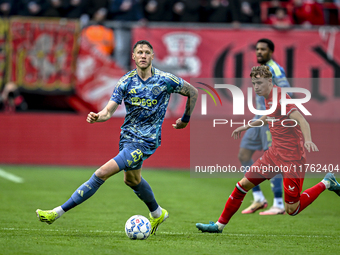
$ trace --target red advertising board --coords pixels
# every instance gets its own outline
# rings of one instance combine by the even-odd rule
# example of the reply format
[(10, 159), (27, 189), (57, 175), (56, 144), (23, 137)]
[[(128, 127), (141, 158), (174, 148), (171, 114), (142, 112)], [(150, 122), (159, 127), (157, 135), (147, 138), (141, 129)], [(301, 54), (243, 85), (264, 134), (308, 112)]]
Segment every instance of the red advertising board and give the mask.
[[(286, 70), (286, 74), (290, 79), (291, 86), (305, 88), (311, 92), (311, 99), (305, 106), (312, 114), (311, 118), (317, 120), (326, 120), (333, 121), (340, 120), (340, 112), (335, 110), (340, 108), (340, 33), (335, 29), (322, 28), (318, 30), (302, 30), (280, 31), (269, 29), (230, 29), (202, 28), (198, 29), (190, 28), (163, 28), (136, 28), (133, 32), (133, 41), (146, 39), (153, 45), (157, 61), (163, 65), (180, 67), (175, 74), (191, 82), (194, 86), (198, 86), (198, 81), (203, 78), (208, 78), (209, 85), (213, 86), (218, 82), (222, 82), (236, 85), (242, 89), (246, 100), (247, 96), (246, 89), (251, 86), (249, 75), (251, 68), (257, 64), (255, 52), (256, 41), (261, 38), (269, 38), (275, 43), (274, 59)], [(226, 108), (232, 109), (232, 98), (227, 92), (218, 89), (224, 107), (215, 107), (213, 100), (208, 100), (208, 112), (211, 108), (214, 113), (224, 112)], [(199, 114), (199, 109), (195, 109), (195, 114)], [(247, 116), (253, 116), (248, 110)], [(200, 94), (206, 93), (200, 90)]]

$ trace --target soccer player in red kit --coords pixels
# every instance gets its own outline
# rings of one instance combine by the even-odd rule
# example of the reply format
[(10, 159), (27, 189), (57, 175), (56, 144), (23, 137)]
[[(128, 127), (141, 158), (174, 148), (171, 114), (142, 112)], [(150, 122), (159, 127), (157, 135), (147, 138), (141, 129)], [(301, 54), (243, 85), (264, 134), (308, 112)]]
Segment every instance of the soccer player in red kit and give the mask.
[[(237, 184), (228, 200), (220, 217), (216, 223), (212, 222), (208, 224), (197, 223), (196, 227), (203, 232), (220, 233), (239, 208), (244, 198), (248, 191), (265, 180), (273, 178), (279, 171), (283, 176), (283, 180), (285, 199), (285, 209), (288, 214), (294, 216), (301, 212), (310, 204), (326, 189), (333, 191), (340, 196), (340, 185), (336, 180), (332, 173), (327, 173), (324, 179), (314, 186), (306, 190), (301, 194), (304, 179), (305, 171), (306, 156), (305, 149), (309, 152), (317, 152), (318, 148), (312, 141), (310, 128), (308, 123), (293, 103), (286, 106), (286, 114), (282, 116), (281, 109), (281, 88), (272, 84), (272, 74), (267, 66), (258, 66), (253, 67), (250, 75), (255, 92), (258, 96), (264, 96), (267, 110), (271, 108), (273, 103), (273, 88), (277, 89), (277, 106), (274, 112), (257, 120), (246, 126), (241, 126), (233, 131), (232, 135), (235, 139), (240, 138), (241, 132), (251, 128), (255, 128), (264, 124), (268, 124), (272, 135), (272, 146), (252, 165), (250, 169), (245, 175)], [(283, 96), (290, 98), (288, 94)]]

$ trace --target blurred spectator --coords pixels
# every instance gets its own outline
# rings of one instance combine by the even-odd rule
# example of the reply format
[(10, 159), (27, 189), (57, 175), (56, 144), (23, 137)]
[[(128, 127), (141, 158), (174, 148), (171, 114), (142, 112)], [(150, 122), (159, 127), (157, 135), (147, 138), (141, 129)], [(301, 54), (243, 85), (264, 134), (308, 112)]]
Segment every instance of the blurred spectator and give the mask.
[(43, 16), (48, 17), (64, 17), (66, 14), (66, 9), (68, 4), (68, 0), (47, 0), (47, 1), (49, 4), (45, 11)]
[(77, 19), (81, 17), (82, 15), (86, 13), (89, 5), (89, 0), (68, 0), (65, 17), (70, 18)]
[(211, 22), (218, 23), (231, 22), (233, 21), (232, 14), (228, 0), (207, 0), (202, 2), (201, 6), (201, 10), (200, 21), (205, 22)]
[(290, 0), (272, 0), (267, 2), (270, 2), (270, 6), (269, 6), (267, 14), (269, 15), (271, 14), (275, 14), (277, 9), (279, 8), (283, 8), (285, 7), (284, 4), (286, 4), (290, 2)]
[(18, 0), (18, 10), (17, 14), (23, 16), (42, 16), (47, 9), (48, 7), (48, 2), (45, 0)]
[(200, 6), (200, 1), (186, 0), (183, 0), (179, 1), (175, 1), (172, 8), (173, 14), (173, 21), (182, 22), (199, 22), (200, 18), (199, 14)]
[(109, 0), (109, 18), (113, 20), (124, 21), (140, 21), (144, 19), (144, 15), (141, 3), (139, 0)]
[(324, 8), (324, 13), (325, 23), (331, 25), (339, 25), (340, 23), (340, 18), (339, 14), (340, 8), (340, 0), (323, 0), (322, 2), (326, 4), (326, 5)]
[(171, 11), (170, 11), (172, 7), (172, 0), (143, 0), (142, 3), (143, 8), (145, 17), (148, 21), (163, 21), (165, 22), (172, 21), (173, 17), (173, 15)]
[(82, 34), (87, 40), (99, 50), (102, 54), (106, 56), (110, 56), (113, 52), (114, 48), (114, 35), (113, 30), (102, 25), (98, 24), (96, 25), (92, 25), (87, 27), (83, 29)]
[(18, 88), (15, 83), (11, 82), (10, 82), (5, 85), (3, 90), (1, 94), (0, 95), (0, 109), (2, 109), (6, 112), (10, 112), (21, 111), (27, 110), (27, 105), (24, 99), (20, 94), (20, 92)]
[(277, 8), (275, 14), (270, 14), (267, 23), (273, 26), (278, 29), (286, 29), (290, 28), (293, 24), (292, 18), (288, 15), (287, 14), (285, 9), (283, 8)]
[(117, 64), (122, 68), (126, 70), (130, 70), (131, 48), (131, 29), (129, 25), (125, 21), (136, 21), (145, 22), (144, 14), (140, 0), (109, 0), (109, 6), (108, 4), (109, 14), (109, 19), (116, 21), (121, 21), (121, 23), (116, 26), (114, 31), (115, 39), (115, 45), (114, 58)]
[(230, 3), (232, 10), (235, 14), (235, 17), (234, 21), (237, 21), (243, 23), (260, 23), (260, 0), (241, 0), (239, 1), (230, 1)]
[(296, 24), (300, 24), (305, 26), (318, 25), (323, 25), (325, 24), (323, 12), (323, 8), (321, 4), (313, 0), (293, 0), (294, 9), (293, 10), (293, 15), (294, 23)]
[(7, 17), (16, 14), (16, 10), (15, 8), (16, 6), (14, 5), (15, 1), (16, 0), (0, 0), (0, 16), (5, 17)]
[(89, 4), (88, 11), (87, 13), (90, 15), (90, 19), (97, 22), (102, 22), (105, 20), (106, 20), (108, 12), (108, 0), (90, 0)]

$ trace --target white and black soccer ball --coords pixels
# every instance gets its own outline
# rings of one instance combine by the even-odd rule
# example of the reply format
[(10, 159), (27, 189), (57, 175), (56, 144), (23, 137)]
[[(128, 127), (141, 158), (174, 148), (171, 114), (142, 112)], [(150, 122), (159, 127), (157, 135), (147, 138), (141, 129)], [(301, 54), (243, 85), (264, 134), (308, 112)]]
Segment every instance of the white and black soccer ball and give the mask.
[(149, 220), (145, 217), (141, 215), (134, 215), (128, 219), (125, 225), (125, 232), (127, 236), (131, 239), (136, 240), (141, 240), (146, 239), (149, 237), (151, 230), (151, 225)]

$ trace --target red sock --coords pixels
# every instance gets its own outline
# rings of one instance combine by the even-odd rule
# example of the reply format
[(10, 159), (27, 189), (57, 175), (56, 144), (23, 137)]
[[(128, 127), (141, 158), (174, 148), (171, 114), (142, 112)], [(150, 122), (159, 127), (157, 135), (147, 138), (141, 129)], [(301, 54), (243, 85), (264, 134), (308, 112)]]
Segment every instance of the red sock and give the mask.
[(219, 222), (223, 224), (227, 224), (232, 216), (233, 216), (240, 207), (243, 201), (243, 199), (247, 193), (247, 189), (246, 191), (238, 182), (232, 193), (228, 199), (226, 203), (225, 207), (218, 221)]
[(300, 205), (296, 210), (295, 212), (290, 215), (296, 215), (306, 208), (309, 205), (326, 189), (325, 185), (321, 182), (306, 190), (301, 194), (300, 199)]

